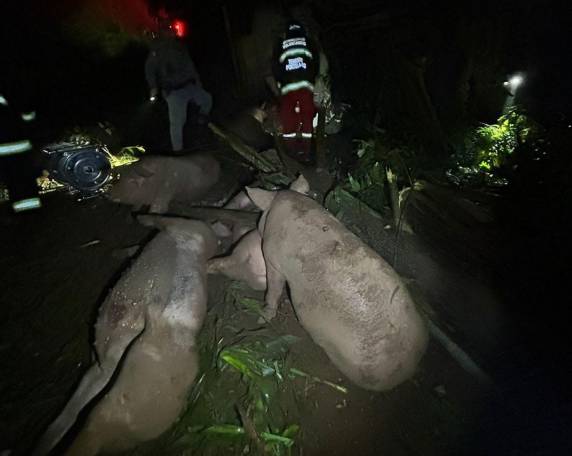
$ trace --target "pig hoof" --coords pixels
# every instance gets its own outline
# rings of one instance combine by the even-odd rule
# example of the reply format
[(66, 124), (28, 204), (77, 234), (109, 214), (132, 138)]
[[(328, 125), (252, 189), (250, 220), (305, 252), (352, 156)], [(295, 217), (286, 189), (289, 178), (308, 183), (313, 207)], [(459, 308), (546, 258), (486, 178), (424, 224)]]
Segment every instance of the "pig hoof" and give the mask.
[(263, 324), (271, 321), (276, 315), (276, 310), (274, 309), (266, 309), (261, 312), (261, 316), (258, 320), (258, 324)]

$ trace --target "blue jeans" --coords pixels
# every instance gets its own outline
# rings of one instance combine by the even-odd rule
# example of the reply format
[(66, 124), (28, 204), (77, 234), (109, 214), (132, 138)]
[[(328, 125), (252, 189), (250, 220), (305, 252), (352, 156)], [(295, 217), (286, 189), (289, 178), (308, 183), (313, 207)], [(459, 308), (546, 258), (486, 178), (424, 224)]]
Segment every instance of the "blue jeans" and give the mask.
[(195, 84), (190, 84), (180, 89), (174, 90), (168, 93), (163, 93), (164, 98), (167, 102), (169, 115), (171, 143), (173, 151), (179, 151), (183, 149), (183, 129), (187, 119), (187, 114), (188, 106), (191, 102), (199, 107), (199, 112), (204, 115), (208, 115), (212, 107), (212, 96), (201, 87)]

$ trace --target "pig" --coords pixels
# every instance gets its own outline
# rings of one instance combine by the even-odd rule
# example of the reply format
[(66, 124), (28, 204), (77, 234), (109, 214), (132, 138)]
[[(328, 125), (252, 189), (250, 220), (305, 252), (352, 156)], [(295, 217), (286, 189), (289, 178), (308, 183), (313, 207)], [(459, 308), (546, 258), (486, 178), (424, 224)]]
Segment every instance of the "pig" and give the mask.
[(428, 340), (427, 328), (403, 282), (390, 265), (315, 201), (299, 192), (309, 190), (304, 177), (300, 176), (288, 190), (274, 192), (253, 188), (246, 188), (248, 196), (263, 211), (258, 227), (267, 274), (267, 289), (265, 298), (264, 319), (270, 320), (275, 316), (285, 283), (289, 286), (291, 302), (302, 325), (316, 343), (323, 348), (330, 359), (352, 382), (368, 390), (383, 391), (391, 389), (412, 376), (425, 351)]
[[(232, 229), (233, 241), (240, 239), (234, 248), (231, 255), (220, 258), (216, 258), (209, 260), (206, 271), (210, 274), (220, 273), (232, 279), (242, 281), (246, 283), (254, 290), (266, 290), (266, 268), (262, 251), (262, 239), (257, 229), (253, 230), (237, 223)], [(224, 206), (225, 209), (243, 209), (250, 210), (256, 207), (245, 192), (241, 191)], [(306, 184), (299, 185), (299, 181), (295, 181), (291, 186), (292, 190), (305, 194), (307, 193)]]
[(144, 206), (150, 206), (150, 212), (163, 214), (167, 212), (172, 201), (187, 203), (199, 201), (218, 180), (220, 175), (220, 166), (217, 160), (207, 154), (197, 154), (188, 156), (152, 156), (144, 157), (139, 161), (122, 169), (120, 179), (112, 187), (109, 193), (110, 199), (115, 202), (131, 205), (138, 211)]
[(87, 456), (107, 452), (123, 451), (160, 435), (174, 422), (186, 403), (186, 398), (198, 371), (198, 353), (196, 338), (206, 316), (206, 261), (216, 252), (217, 240), (210, 226), (200, 221), (146, 215), (138, 218), (141, 223), (162, 229), (143, 250), (141, 254), (113, 288), (101, 306), (95, 327), (95, 350), (98, 361), (89, 368), (64, 409), (39, 440), (33, 455), (47, 455), (58, 443), (77, 419), (79, 412), (105, 388), (115, 375), (115, 380), (107, 392), (90, 412), (85, 425), (72, 443), (66, 454)]
[[(220, 258), (215, 258), (208, 261), (207, 268), (208, 274), (223, 274), (229, 278), (246, 282), (254, 290), (266, 290), (266, 270), (262, 254), (261, 243), (261, 237), (257, 230), (252, 230), (252, 227), (238, 223), (233, 223), (232, 230), (228, 230), (225, 236), (232, 237), (232, 244), (240, 240), (233, 250), (231, 255)], [(224, 209), (237, 210), (250, 210), (257, 209), (245, 192), (241, 191), (227, 202), (223, 207)], [(217, 233), (222, 234), (226, 225), (221, 224), (217, 221)]]
[[(227, 202), (223, 207), (224, 209), (237, 210), (245, 210), (247, 211), (258, 210), (244, 191), (241, 191)], [(232, 228), (231, 234), (233, 243), (237, 242), (240, 239), (247, 233), (252, 230), (252, 226), (244, 225), (246, 224), (235, 223)]]
[(244, 191), (241, 191), (233, 197), (223, 206), (225, 209), (242, 210), (258, 210)]
[(261, 246), (262, 240), (258, 230), (252, 230), (245, 235), (234, 248), (231, 255), (220, 258), (215, 258), (208, 261), (207, 268), (207, 273), (212, 274), (221, 273), (232, 279), (244, 281), (254, 290), (266, 290), (266, 268)]

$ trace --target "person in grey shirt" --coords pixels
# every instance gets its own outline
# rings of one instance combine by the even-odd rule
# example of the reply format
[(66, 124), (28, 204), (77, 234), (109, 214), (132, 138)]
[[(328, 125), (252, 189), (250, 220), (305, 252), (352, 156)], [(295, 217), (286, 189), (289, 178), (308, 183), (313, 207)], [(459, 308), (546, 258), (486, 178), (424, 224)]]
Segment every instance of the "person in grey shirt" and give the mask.
[(183, 150), (183, 129), (187, 119), (187, 113), (189, 102), (198, 106), (200, 115), (204, 120), (209, 114), (212, 107), (212, 96), (203, 87), (197, 70), (184, 44), (180, 42), (169, 24), (164, 23), (159, 26), (159, 32), (150, 43), (150, 51), (145, 64), (145, 72), (147, 81), (150, 88), (150, 101), (156, 100), (160, 92), (166, 101), (168, 106), (172, 150), (176, 152)]

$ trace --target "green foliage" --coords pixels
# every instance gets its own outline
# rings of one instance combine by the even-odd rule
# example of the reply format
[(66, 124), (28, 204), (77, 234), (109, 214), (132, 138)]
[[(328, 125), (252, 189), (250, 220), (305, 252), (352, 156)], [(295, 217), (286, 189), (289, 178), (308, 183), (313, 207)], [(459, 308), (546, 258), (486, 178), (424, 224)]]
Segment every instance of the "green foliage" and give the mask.
[(138, 161), (140, 156), (146, 152), (144, 147), (140, 146), (126, 146), (128, 147), (123, 147), (119, 153), (115, 155), (111, 155), (111, 164), (113, 168), (128, 165)]
[(489, 171), (494, 168), (499, 168), (510, 154), (512, 154), (517, 145), (517, 135), (516, 126), (509, 117), (502, 116), (497, 124), (481, 126), (475, 130), (473, 141), (473, 145), (477, 163), (480, 168)]
[(262, 455), (287, 456), (299, 453), (300, 425), (291, 421), (297, 417), (297, 389), (293, 379), (303, 377), (307, 382), (324, 384), (344, 393), (344, 388), (291, 367), (288, 355), (291, 346), (299, 340), (296, 336), (279, 334), (269, 325), (252, 327), (252, 320), (260, 315), (263, 306), (259, 299), (246, 295), (250, 292), (237, 282), (233, 282), (226, 291), (225, 303), (210, 310), (199, 339), (200, 353), (200, 373), (189, 395), (187, 409), (173, 427), (158, 439), (141, 446), (128, 454), (135, 455), (171, 455), (190, 454), (213, 455)]
[(454, 156), (458, 166), (452, 173), (453, 177), (460, 181), (484, 184), (501, 184), (505, 181), (497, 175), (500, 169), (510, 161), (512, 155), (520, 144), (530, 143), (538, 140), (542, 133), (542, 127), (535, 122), (521, 109), (515, 106), (508, 112), (499, 118), (496, 124), (487, 124), (479, 126), (469, 131), (466, 135), (463, 147), (458, 148)]
[(389, 137), (385, 130), (375, 128), (370, 138), (355, 140), (358, 163), (354, 170), (348, 174), (344, 188), (354, 194), (371, 207), (376, 210), (383, 213), (389, 202), (389, 197), (387, 185), (387, 176), (389, 172), (397, 173), (401, 180), (407, 181), (409, 177), (406, 162), (413, 157), (413, 152), (409, 147), (399, 143)]

